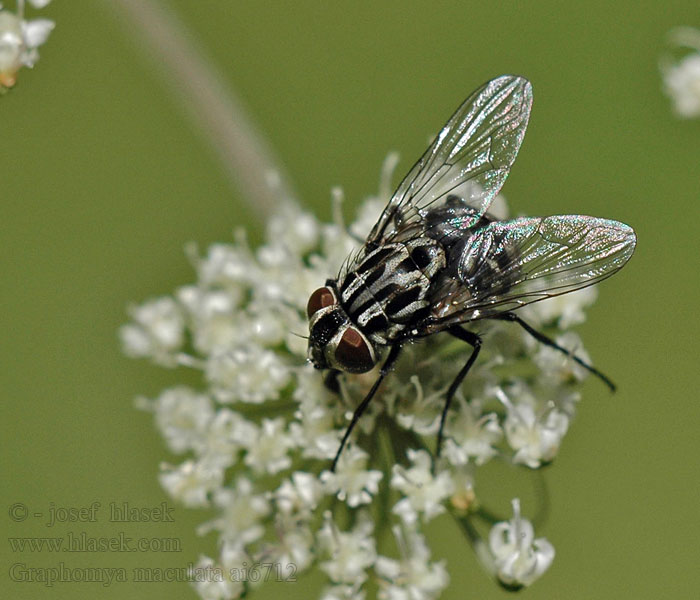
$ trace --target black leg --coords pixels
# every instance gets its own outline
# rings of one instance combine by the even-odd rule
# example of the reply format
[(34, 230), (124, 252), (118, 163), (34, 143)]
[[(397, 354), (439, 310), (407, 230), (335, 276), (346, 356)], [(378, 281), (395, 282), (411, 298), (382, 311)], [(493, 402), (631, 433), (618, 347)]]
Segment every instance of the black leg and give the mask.
[(361, 403), (356, 409), (353, 415), (350, 423), (345, 432), (341, 441), (340, 446), (333, 461), (331, 468), (331, 472), (335, 472), (338, 461), (346, 443), (352, 431), (372, 399), (384, 378), (392, 368), (398, 357), (401, 348), (398, 344), (391, 347), (389, 354), (380, 371), (379, 376), (366, 396)]
[(338, 379), (340, 373), (341, 372), (335, 369), (330, 369), (324, 377), (324, 384), (327, 389), (336, 394), (340, 394), (340, 387)]
[(443, 431), (448, 411), (455, 393), (459, 386), (463, 381), (478, 356), (481, 346), (481, 338), (472, 332), (465, 330), (460, 327), (453, 327), (447, 330), (453, 336), (469, 344), (473, 347), (472, 353), (464, 366), (460, 371), (450, 386), (447, 392), (441, 416), (440, 425), (438, 433), (436, 453), (436, 458), (440, 458), (441, 449), (444, 435)]
[(603, 381), (608, 386), (613, 393), (616, 389), (616, 386), (609, 378), (594, 367), (585, 362), (565, 348), (559, 345), (547, 336), (536, 330), (515, 314), (508, 312), (492, 318), (496, 319), (509, 321), (517, 323), (538, 341), (563, 353)]

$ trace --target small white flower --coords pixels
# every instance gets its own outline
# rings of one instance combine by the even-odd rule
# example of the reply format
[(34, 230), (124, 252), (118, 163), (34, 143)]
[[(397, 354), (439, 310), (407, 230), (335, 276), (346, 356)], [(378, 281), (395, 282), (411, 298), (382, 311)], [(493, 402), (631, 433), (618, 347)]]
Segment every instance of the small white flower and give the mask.
[(284, 205), (272, 217), (268, 223), (267, 230), (267, 237), (276, 246), (283, 248), (288, 257), (300, 257), (314, 249), (318, 242), (320, 227), (315, 217), (309, 213), (301, 211), (297, 205), (289, 203)]
[[(16, 82), (16, 74), (22, 66), (33, 67), (39, 57), (37, 48), (46, 42), (50, 33), (55, 26), (54, 22), (46, 19), (36, 19), (29, 21), (24, 20), (21, 9), (17, 15), (5, 10), (0, 10), (0, 89), (12, 87)], [(33, 0), (32, 4), (36, 9), (48, 5), (48, 0)]]
[(678, 63), (666, 66), (662, 72), (665, 93), (671, 98), (675, 112), (681, 118), (694, 118), (700, 116), (700, 52), (694, 52), (682, 58)]
[(504, 584), (515, 587), (528, 586), (541, 576), (550, 566), (555, 556), (555, 548), (544, 538), (534, 538), (534, 530), (532, 525), (528, 520), (521, 517), (519, 500), (515, 498), (512, 502), (514, 517), (509, 521), (495, 524), (491, 530), (489, 537), (489, 545), (495, 561), (496, 573), (498, 577)]
[(23, 35), (27, 53), (23, 59), (24, 65), (32, 67), (38, 58), (37, 48), (46, 42), (55, 25), (53, 21), (45, 19), (34, 19), (34, 20), (23, 22)]
[(282, 514), (298, 516), (309, 519), (323, 496), (323, 488), (317, 477), (313, 474), (300, 471), (292, 473), (291, 479), (285, 479), (273, 494), (276, 506)]
[[(541, 370), (540, 378), (556, 385), (560, 385), (572, 380), (583, 381), (590, 375), (589, 371), (568, 356), (552, 347), (543, 344), (539, 344), (532, 359)], [(583, 347), (580, 337), (574, 332), (569, 331), (555, 338), (556, 343), (571, 352), (586, 363), (591, 364), (590, 357)]]
[(446, 588), (449, 583), (449, 578), (445, 566), (445, 561), (430, 562), (430, 552), (423, 536), (413, 530), (406, 532), (400, 527), (396, 526), (392, 528), (397, 541), (401, 555), (400, 561), (382, 556), (378, 556), (375, 568), (376, 573), (382, 578), (378, 597), (382, 600), (432, 600), (438, 598), (442, 590)]
[(221, 487), (223, 480), (223, 470), (215, 465), (200, 461), (189, 460), (177, 466), (165, 464), (161, 465), (161, 472), (159, 478), (161, 485), (172, 498), (181, 501), (186, 507), (205, 507), (209, 505), (208, 494), (212, 491)]
[(453, 473), (454, 491), (450, 499), (450, 503), (455, 509), (461, 513), (467, 512), (473, 505), (476, 499), (474, 479), (474, 473), (476, 466), (474, 463), (468, 463), (464, 465), (455, 467)]
[(191, 570), (189, 574), (191, 578), (192, 585), (195, 589), (202, 600), (234, 600), (241, 597), (244, 591), (244, 586), (242, 582), (236, 581), (229, 577), (227, 571), (210, 558), (205, 556), (201, 556), (197, 564)]
[(338, 404), (338, 397), (333, 397), (324, 384), (322, 379), (313, 367), (307, 365), (301, 369), (297, 370), (297, 385), (292, 397), (299, 403), (299, 408), (294, 414), (296, 420), (290, 424), (290, 433), (296, 445), (303, 449), (302, 454), (305, 458), (333, 459), (337, 451), (342, 433), (335, 426), (335, 411), (329, 404), (333, 403)]
[(319, 564), (321, 568), (334, 583), (347, 584), (363, 583), (367, 578), (367, 569), (373, 565), (376, 559), (375, 541), (372, 535), (373, 531), (373, 524), (366, 513), (361, 513), (357, 523), (351, 531), (341, 532), (333, 520), (330, 511), (324, 513), (324, 523), (318, 534), (318, 540), (321, 550), (331, 558)]
[(321, 480), (324, 484), (326, 492), (330, 494), (336, 494), (341, 501), (346, 501), (349, 506), (354, 508), (362, 504), (370, 503), (373, 495), (377, 493), (379, 483), (383, 475), (381, 471), (373, 470), (367, 470), (368, 454), (354, 444), (345, 449), (338, 462), (336, 472), (324, 471), (321, 475)]
[(178, 289), (177, 298), (186, 310), (190, 327), (195, 333), (193, 340), (194, 347), (201, 355), (217, 351), (225, 351), (233, 346), (245, 342), (246, 338), (241, 326), (238, 308), (238, 299), (228, 291), (220, 290), (207, 290), (192, 285)]
[(22, 56), (23, 43), (22, 34), (22, 22), (17, 16), (10, 12), (2, 11), (0, 13), (0, 85), (11, 87), (15, 82), (15, 76), (18, 70), (23, 65)]
[(223, 468), (227, 468), (236, 462), (238, 452), (243, 448), (248, 448), (254, 445), (258, 437), (258, 427), (253, 423), (247, 420), (238, 413), (221, 407), (210, 422), (205, 438), (201, 447), (197, 448), (197, 453), (203, 462)]
[(175, 366), (177, 362), (176, 354), (181, 348), (184, 342), (184, 319), (181, 308), (175, 300), (169, 297), (161, 297), (129, 308), (129, 314), (133, 322), (121, 327), (120, 332), (124, 351), (128, 356), (139, 358), (148, 357), (158, 364), (165, 366)]
[[(426, 396), (422, 385), (417, 375), (412, 375), (409, 379), (408, 385), (403, 386), (397, 393), (398, 399), (396, 417), (397, 422), (403, 427), (414, 431), (422, 435), (434, 435), (438, 432), (441, 416), (441, 402), (444, 402), (444, 390), (440, 389)], [(411, 392), (412, 387), (415, 391), (415, 397)]]
[(308, 524), (285, 518), (281, 514), (275, 520), (275, 525), (277, 541), (273, 543), (265, 543), (260, 553), (255, 557), (259, 563), (266, 564), (272, 563), (277, 571), (276, 575), (283, 578), (288, 577), (306, 569), (311, 565), (315, 557), (314, 552), (314, 536)]
[(203, 535), (212, 530), (219, 530), (222, 541), (243, 546), (260, 538), (264, 532), (264, 527), (260, 522), (270, 511), (269, 503), (263, 494), (253, 494), (253, 484), (245, 477), (238, 477), (234, 489), (222, 488), (216, 490), (213, 496), (213, 502), (221, 511), (220, 516), (198, 527), (198, 533)]
[(259, 276), (259, 270), (249, 249), (246, 244), (243, 232), (238, 232), (238, 246), (232, 246), (228, 244), (214, 244), (209, 247), (206, 256), (199, 258), (195, 245), (188, 245), (186, 249), (187, 253), (194, 264), (197, 272), (199, 285), (205, 288), (226, 290), (236, 300), (241, 300), (245, 285)]
[(482, 414), (480, 402), (476, 399), (466, 402), (463, 398), (459, 398), (453, 410), (453, 417), (446, 428), (446, 432), (450, 437), (445, 441), (444, 452), (448, 460), (454, 465), (465, 465), (471, 457), (477, 465), (482, 465), (498, 453), (493, 445), (499, 442), (503, 435), (496, 413)]
[(294, 445), (293, 440), (285, 430), (286, 422), (284, 418), (280, 417), (273, 420), (269, 419), (263, 419), (262, 424), (255, 442), (249, 446), (244, 460), (245, 464), (260, 473), (264, 472), (272, 474), (288, 468), (291, 464), (291, 457), (287, 454)]
[(244, 546), (240, 541), (222, 540), (219, 556), (220, 565), (226, 570), (228, 577), (234, 581), (238, 581), (242, 582), (248, 579), (245, 575), (245, 568), (253, 564), (253, 559), (245, 550)]
[(513, 462), (517, 464), (523, 464), (531, 468), (538, 468), (542, 463), (552, 461), (557, 454), (562, 440), (568, 429), (569, 417), (554, 406), (546, 406), (538, 411), (531, 396), (521, 396), (517, 403), (512, 402), (500, 388), (495, 393), (507, 410), (507, 415), (503, 427), (508, 443), (515, 452)]
[(389, 199), (370, 198), (361, 205), (357, 217), (350, 227), (350, 231), (356, 239), (365, 239), (369, 234), (372, 228), (381, 214), (384, 206)]
[(211, 399), (205, 395), (199, 394), (183, 386), (164, 391), (153, 404), (155, 414), (156, 424), (166, 440), (171, 451), (175, 453), (181, 453), (191, 449), (202, 448), (208, 432), (208, 427), (214, 415), (213, 405)]
[(219, 402), (229, 402), (240, 401), (248, 403), (258, 404), (278, 398), (280, 390), (286, 386), (290, 379), (290, 370), (274, 351), (265, 349), (255, 344), (246, 344), (226, 352), (217, 352), (208, 357), (205, 369), (205, 375), (211, 386), (212, 393)]
[(431, 469), (432, 464), (430, 456), (426, 451), (409, 449), (407, 453), (409, 459), (413, 464), (412, 468), (406, 469), (399, 465), (394, 465), (391, 486), (406, 496), (394, 505), (393, 512), (399, 515), (406, 524), (414, 524), (417, 520), (421, 513), (425, 522), (446, 510), (442, 503), (454, 491), (454, 484), (448, 471), (442, 471), (434, 478)]
[(366, 596), (365, 592), (361, 588), (361, 583), (357, 583), (353, 585), (336, 585), (328, 587), (324, 590), (319, 600), (364, 600)]

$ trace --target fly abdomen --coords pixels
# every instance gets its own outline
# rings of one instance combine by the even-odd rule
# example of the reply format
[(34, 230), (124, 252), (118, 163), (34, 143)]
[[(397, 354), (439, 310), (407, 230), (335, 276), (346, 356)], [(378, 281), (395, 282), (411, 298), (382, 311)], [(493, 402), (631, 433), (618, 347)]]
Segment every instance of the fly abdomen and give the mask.
[(517, 250), (507, 244), (507, 231), (497, 232), (475, 228), (474, 234), (465, 241), (463, 247), (454, 249), (460, 256), (455, 261), (459, 278), (474, 295), (488, 293), (494, 296), (507, 292), (518, 280), (520, 272)]

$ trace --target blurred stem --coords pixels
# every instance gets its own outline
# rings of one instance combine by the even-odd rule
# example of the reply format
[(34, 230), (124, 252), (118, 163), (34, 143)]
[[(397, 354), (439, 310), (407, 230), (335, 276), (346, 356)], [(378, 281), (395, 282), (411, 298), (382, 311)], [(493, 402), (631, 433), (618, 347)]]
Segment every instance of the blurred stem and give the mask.
[(496, 575), (496, 570), (494, 558), (489, 549), (487, 544), (473, 525), (468, 516), (459, 514), (448, 506), (448, 511), (460, 528), (473, 549), (482, 567), (492, 577)]
[(283, 169), (262, 135), (258, 131), (224, 76), (207, 59), (190, 32), (171, 10), (158, 0), (106, 0), (106, 4), (118, 11), (124, 19), (126, 28), (140, 43), (145, 54), (186, 113), (200, 135), (213, 149), (229, 181), (241, 195), (243, 200), (262, 221), (269, 216), (282, 199), (295, 198)]

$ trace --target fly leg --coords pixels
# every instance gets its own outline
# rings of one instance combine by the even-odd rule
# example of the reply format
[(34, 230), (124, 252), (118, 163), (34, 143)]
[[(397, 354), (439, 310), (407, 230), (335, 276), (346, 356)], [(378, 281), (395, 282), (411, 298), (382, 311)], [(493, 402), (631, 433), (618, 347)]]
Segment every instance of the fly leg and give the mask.
[(491, 318), (508, 321), (517, 323), (528, 333), (541, 343), (557, 350), (568, 356), (578, 364), (600, 379), (609, 387), (612, 392), (616, 391), (616, 386), (609, 378), (594, 367), (581, 359), (565, 348), (559, 345), (550, 338), (535, 329), (524, 321), (513, 312), (507, 312)]
[(341, 441), (339, 448), (332, 463), (331, 472), (335, 472), (338, 461), (349, 437), (352, 431), (369, 404), (379, 387), (385, 376), (390, 372), (400, 353), (401, 346), (397, 344), (391, 347), (388, 357), (381, 368), (379, 376), (366, 396), (354, 412), (351, 421), (346, 430)]
[(336, 369), (330, 369), (324, 377), (323, 383), (326, 388), (330, 391), (336, 394), (340, 394), (340, 385), (338, 379), (340, 371)]
[(441, 416), (437, 441), (436, 458), (440, 457), (441, 450), (444, 436), (444, 427), (448, 411), (455, 393), (476, 360), (481, 348), (481, 338), (476, 334), (460, 327), (452, 327), (447, 330), (450, 334), (472, 346), (473, 350), (469, 358), (456, 377), (450, 386), (447, 392)]

